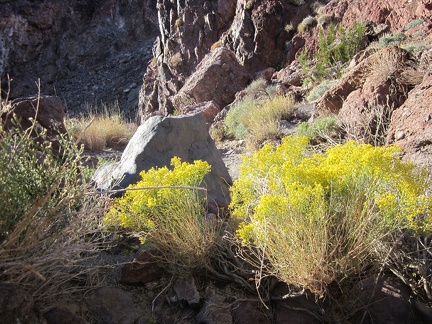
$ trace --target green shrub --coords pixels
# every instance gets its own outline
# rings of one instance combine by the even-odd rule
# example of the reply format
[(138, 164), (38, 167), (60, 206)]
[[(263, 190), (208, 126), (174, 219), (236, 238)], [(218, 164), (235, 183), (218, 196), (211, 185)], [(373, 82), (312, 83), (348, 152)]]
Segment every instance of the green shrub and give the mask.
[(139, 236), (142, 241), (147, 240), (155, 244), (162, 253), (164, 261), (168, 264), (176, 265), (184, 269), (191, 269), (205, 266), (217, 237), (217, 228), (210, 223), (206, 221), (205, 203), (195, 187), (201, 184), (205, 175), (211, 170), (207, 162), (196, 161), (192, 164), (181, 162), (179, 158), (173, 158), (171, 162), (173, 169), (171, 170), (166, 167), (140, 172), (141, 179), (136, 185), (131, 185), (123, 197), (117, 199), (112, 208), (107, 214), (105, 220), (109, 225), (121, 227)]
[(296, 135), (300, 136), (304, 136), (309, 139), (310, 143), (314, 144), (322, 142), (334, 137), (339, 131), (339, 127), (338, 122), (336, 117), (327, 117), (315, 119), (312, 123), (304, 122), (300, 123), (296, 129)]
[(402, 32), (400, 32), (394, 35), (386, 35), (379, 38), (379, 44), (383, 47), (391, 45), (398, 45), (402, 43), (402, 42), (406, 40), (406, 35)]
[(301, 33), (305, 31), (315, 23), (316, 23), (316, 21), (315, 17), (309, 16), (307, 17), (305, 17), (299, 25), (298, 24), (297, 31)]
[(300, 52), (298, 59), (303, 69), (305, 75), (319, 82), (325, 79), (334, 78), (339, 78), (343, 68), (362, 47), (366, 28), (364, 24), (356, 22), (351, 29), (347, 31), (342, 24), (336, 25), (330, 24), (326, 30), (320, 30), (318, 40), (319, 45), (317, 53), (314, 56), (314, 60), (309, 59), (309, 55), (306, 51)]
[(317, 100), (329, 89), (337, 83), (337, 80), (325, 80), (320, 83), (320, 84), (316, 86), (310, 91), (308, 96), (307, 97), (307, 101), (311, 103)]
[(420, 18), (419, 19), (415, 19), (411, 21), (404, 27), (404, 31), (407, 31), (415, 27), (417, 27), (423, 24), (424, 22), (424, 20)]
[[(49, 193), (50, 198), (42, 207), (47, 217), (53, 216), (61, 210), (71, 208), (73, 200), (68, 203), (62, 204), (62, 200), (69, 196), (80, 196), (79, 178), (80, 174), (80, 163), (82, 148), (75, 145), (67, 135), (59, 135), (57, 139), (60, 153), (53, 149), (51, 139), (47, 135), (46, 131), (41, 129), (35, 121), (34, 126), (25, 131), (18, 127), (6, 132), (1, 124), (0, 126), (0, 181), (0, 208), (1, 212), (0, 221), (0, 241), (12, 233), (17, 225), (31, 209), (38, 205), (40, 199)], [(38, 134), (38, 140), (34, 140), (32, 134), (35, 130)]]
[(420, 232), (426, 232), (432, 230), (431, 197), (426, 195), (425, 174), (417, 173), (412, 165), (403, 163), (394, 155), (399, 151), (394, 147), (378, 147), (350, 142), (327, 149), (326, 153), (310, 155), (307, 150), (308, 142), (305, 137), (286, 137), (278, 148), (267, 145), (250, 157), (245, 157), (239, 175), (232, 188), (232, 216), (243, 221), (237, 232), (244, 245), (258, 247), (267, 261), (262, 263), (268, 272), (288, 284), (309, 289), (318, 296), (324, 296), (330, 283), (336, 282), (339, 288), (345, 277), (361, 273), (374, 259), (377, 244), (385, 240), (395, 229), (408, 227)]
[(265, 140), (270, 139), (274, 139), (279, 135), (278, 126), (279, 121), (288, 118), (292, 113), (294, 109), (294, 102), (291, 97), (279, 96), (257, 100), (246, 97), (229, 110), (224, 123), (227, 131), (229, 135), (237, 139), (245, 139), (252, 148), (260, 145)]
[[(6, 131), (0, 122), (0, 281), (17, 284), (24, 288), (32, 297), (37, 307), (51, 306), (60, 295), (70, 295), (79, 290), (81, 294), (99, 284), (105, 278), (102, 273), (95, 274), (100, 268), (95, 260), (102, 250), (107, 248), (109, 242), (100, 221), (109, 199), (102, 194), (96, 199), (84, 193), (89, 192), (89, 184), (83, 179), (82, 149), (70, 136), (60, 135), (55, 138), (49, 137), (36, 121), (33, 125), (28, 131), (17, 128)], [(57, 145), (50, 145), (53, 139)]]

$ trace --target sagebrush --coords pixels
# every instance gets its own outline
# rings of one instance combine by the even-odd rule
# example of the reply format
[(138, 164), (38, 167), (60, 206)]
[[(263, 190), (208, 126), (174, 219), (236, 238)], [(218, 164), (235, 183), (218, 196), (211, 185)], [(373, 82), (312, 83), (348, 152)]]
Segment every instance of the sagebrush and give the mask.
[(245, 159), (240, 169), (240, 176), (232, 188), (232, 215), (243, 221), (237, 233), (244, 245), (259, 247), (268, 263), (262, 263), (268, 272), (288, 284), (310, 290), (317, 296), (324, 296), (332, 281), (340, 284), (343, 279), (355, 274), (359, 274), (373, 263), (377, 244), (389, 238), (396, 229), (409, 228), (419, 232), (426, 232), (432, 230), (431, 199), (426, 193), (427, 185), (425, 174), (417, 172), (413, 165), (403, 163), (396, 157), (397, 147), (378, 147), (350, 142), (327, 149), (326, 154), (311, 154), (308, 150), (308, 140), (304, 137), (287, 137), (279, 147), (267, 145), (250, 157)]

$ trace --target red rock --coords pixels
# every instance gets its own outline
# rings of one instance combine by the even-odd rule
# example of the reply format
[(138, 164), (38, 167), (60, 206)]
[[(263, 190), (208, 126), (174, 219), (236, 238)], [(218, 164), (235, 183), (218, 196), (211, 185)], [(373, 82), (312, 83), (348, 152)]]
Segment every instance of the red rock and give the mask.
[(387, 144), (396, 144), (401, 147), (405, 154), (405, 159), (418, 163), (425, 164), (432, 164), (432, 105), (431, 101), (432, 95), (432, 74), (427, 74), (422, 83), (415, 87), (409, 94), (407, 99), (404, 104), (397, 109), (393, 114), (391, 120), (387, 140)]
[(240, 64), (233, 52), (228, 49), (223, 47), (219, 47), (207, 55), (197, 67), (195, 72), (189, 77), (185, 84), (175, 96), (172, 100), (176, 109), (180, 111), (187, 106), (208, 101), (213, 101), (221, 107), (225, 106), (232, 102), (235, 98), (235, 94), (246, 87), (250, 79), (248, 74)]
[(182, 114), (201, 113), (204, 117), (205, 121), (208, 123), (212, 123), (217, 114), (220, 112), (220, 108), (218, 104), (213, 101), (207, 101), (194, 105), (186, 106), (182, 108), (181, 112)]

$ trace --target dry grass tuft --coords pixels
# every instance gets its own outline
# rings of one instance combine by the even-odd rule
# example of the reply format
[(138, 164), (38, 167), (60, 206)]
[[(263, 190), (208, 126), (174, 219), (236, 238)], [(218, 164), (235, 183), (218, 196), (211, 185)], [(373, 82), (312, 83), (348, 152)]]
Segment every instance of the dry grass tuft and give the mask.
[(95, 151), (100, 151), (106, 148), (110, 148), (121, 149), (125, 147), (136, 130), (136, 125), (132, 123), (128, 123), (123, 117), (117, 104), (110, 107), (106, 106), (103, 107), (103, 112), (99, 113), (95, 112), (90, 112), (89, 116), (79, 119), (72, 119), (67, 121), (67, 125), (70, 133), (76, 138), (80, 144), (83, 144), (86, 150)]

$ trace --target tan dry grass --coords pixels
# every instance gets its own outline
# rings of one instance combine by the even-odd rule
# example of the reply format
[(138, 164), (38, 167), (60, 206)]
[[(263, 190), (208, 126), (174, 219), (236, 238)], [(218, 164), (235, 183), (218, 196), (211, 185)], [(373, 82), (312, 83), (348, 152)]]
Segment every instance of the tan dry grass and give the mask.
[(69, 131), (73, 136), (77, 138), (80, 144), (83, 144), (86, 150), (95, 151), (100, 151), (105, 148), (110, 148), (121, 149), (125, 147), (136, 130), (137, 126), (132, 123), (128, 123), (123, 117), (119, 111), (118, 105), (111, 108), (105, 108), (104, 112), (100, 113), (91, 112), (89, 116), (79, 119), (69, 120), (67, 123)]

